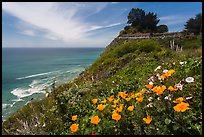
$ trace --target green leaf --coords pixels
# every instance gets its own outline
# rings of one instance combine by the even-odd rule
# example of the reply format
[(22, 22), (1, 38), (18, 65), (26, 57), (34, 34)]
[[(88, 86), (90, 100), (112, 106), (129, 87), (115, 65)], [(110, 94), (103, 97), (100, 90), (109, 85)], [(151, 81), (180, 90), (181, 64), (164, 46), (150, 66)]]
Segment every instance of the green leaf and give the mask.
[(167, 125), (171, 123), (171, 120), (167, 118), (165, 120), (165, 124), (167, 124)]

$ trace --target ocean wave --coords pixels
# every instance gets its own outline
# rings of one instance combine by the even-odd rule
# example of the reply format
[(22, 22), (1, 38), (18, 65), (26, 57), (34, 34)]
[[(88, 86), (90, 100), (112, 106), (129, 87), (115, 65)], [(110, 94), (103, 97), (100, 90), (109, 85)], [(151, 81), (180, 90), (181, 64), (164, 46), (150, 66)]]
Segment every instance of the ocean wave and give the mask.
[(39, 87), (35, 87), (27, 89), (17, 88), (11, 91), (11, 92), (13, 95), (19, 97), (17, 98), (22, 98), (30, 96), (33, 94), (40, 93), (44, 93), (46, 92), (42, 90), (44, 90), (44, 86), (37, 86)]
[(73, 72), (70, 73), (77, 73), (83, 71), (85, 69), (82, 67), (78, 67), (80, 68), (77, 68), (71, 71)]
[(31, 84), (29, 84), (29, 87), (33, 88), (34, 86), (35, 85), (41, 82), (40, 80), (33, 80)]
[[(58, 72), (57, 74), (59, 75), (52, 77), (54, 76), (50, 76), (49, 78), (38, 79), (34, 79), (31, 83), (30, 85), (29, 83), (29, 88), (22, 88), (20, 87), (12, 90), (11, 93), (12, 94), (15, 96), (16, 96), (20, 99), (26, 97), (30, 96), (37, 93), (45, 93), (45, 88), (51, 86), (53, 82), (53, 78), (54, 80), (55, 78), (56, 82), (61, 80), (59, 79), (62, 79), (62, 77), (65, 77), (64, 73), (68, 73), (75, 74), (80, 72), (84, 70), (85, 69), (81, 67), (77, 67), (79, 68), (76, 68), (68, 70), (63, 70), (62, 72), (62, 70), (47, 72), (48, 73), (43, 73), (32, 75), (27, 76), (18, 78), (16, 79), (24, 79), (40, 76)], [(17, 100), (19, 101), (21, 100)]]
[(60, 72), (58, 71), (50, 71), (52, 72), (41, 73), (27, 76), (18, 78), (15, 78), (19, 80), (24, 79), (35, 77), (46, 75), (57, 72)]
[(14, 102), (11, 104), (2, 104), (2, 109), (5, 109), (9, 107), (9, 106), (12, 107), (18, 102), (21, 101), (26, 101), (20, 98), (12, 100), (10, 100)]
[(24, 100), (20, 98), (16, 98), (18, 99), (10, 100), (16, 102), (23, 101), (24, 101)]
[(2, 104), (2, 109), (4, 109), (13, 104)]
[(10, 104), (10, 107), (12, 107), (18, 102), (12, 102), (14, 103)]

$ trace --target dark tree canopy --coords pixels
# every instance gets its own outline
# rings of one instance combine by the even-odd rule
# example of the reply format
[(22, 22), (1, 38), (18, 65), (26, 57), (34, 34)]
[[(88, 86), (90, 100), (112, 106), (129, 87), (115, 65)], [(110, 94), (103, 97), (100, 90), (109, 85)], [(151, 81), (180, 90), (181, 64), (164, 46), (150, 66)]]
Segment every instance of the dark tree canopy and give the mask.
[(157, 28), (157, 32), (160, 33), (168, 32), (168, 28), (167, 25), (159, 25)]
[[(160, 20), (157, 18), (157, 14), (156, 14), (152, 12), (145, 13), (145, 11), (141, 9), (137, 8), (132, 8), (130, 12), (129, 11), (128, 20), (127, 24), (131, 25), (129, 27), (125, 27), (125, 29), (126, 31), (130, 29), (134, 30), (129, 32), (148, 32), (152, 33), (153, 32), (157, 32), (157, 24), (158, 24)], [(167, 27), (167, 29), (164, 30), (165, 31), (167, 30), (168, 31), (168, 27), (165, 25), (163, 25)], [(164, 29), (164, 27), (162, 28)]]
[(144, 21), (145, 17), (145, 13), (144, 10), (140, 9), (136, 8), (138, 9), (134, 9), (134, 7), (129, 13), (128, 18), (128, 22), (127, 23), (132, 25), (130, 26), (136, 26), (141, 25)]
[(190, 32), (195, 34), (196, 35), (197, 35), (202, 32), (202, 14), (200, 13), (198, 14), (197, 14), (195, 18), (191, 18), (187, 21), (185, 25), (184, 25), (187, 32)]
[(157, 20), (157, 15), (152, 12), (149, 12), (149, 13), (145, 15), (144, 24), (142, 24), (143, 28), (151, 32), (155, 32), (157, 29), (157, 24), (158, 24), (160, 20), (158, 18)]

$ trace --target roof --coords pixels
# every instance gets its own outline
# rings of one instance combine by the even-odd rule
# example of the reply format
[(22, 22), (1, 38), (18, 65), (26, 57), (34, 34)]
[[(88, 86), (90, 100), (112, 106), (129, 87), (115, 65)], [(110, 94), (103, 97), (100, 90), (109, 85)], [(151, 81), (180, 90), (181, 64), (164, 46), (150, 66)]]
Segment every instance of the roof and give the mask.
[[(133, 34), (124, 34), (121, 36), (126, 37), (137, 37), (146, 36), (150, 36), (150, 33), (137, 33)], [(167, 32), (163, 33), (153, 33), (153, 36), (160, 36), (171, 35), (175, 35), (178, 33), (174, 32)]]
[(150, 33), (138, 33), (134, 34), (125, 34), (121, 36), (126, 36), (130, 37), (133, 36), (131, 37), (140, 36), (150, 36)]

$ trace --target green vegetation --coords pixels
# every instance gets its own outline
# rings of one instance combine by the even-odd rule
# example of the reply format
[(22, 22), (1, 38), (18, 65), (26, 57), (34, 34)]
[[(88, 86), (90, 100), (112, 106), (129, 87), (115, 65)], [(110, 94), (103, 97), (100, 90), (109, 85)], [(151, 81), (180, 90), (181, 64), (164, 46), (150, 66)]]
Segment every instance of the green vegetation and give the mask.
[[(92, 134), (103, 135), (113, 134), (120, 135), (120, 134), (141, 135), (202, 135), (202, 69), (202, 37), (195, 37), (193, 38), (176, 38), (174, 42), (183, 47), (183, 51), (170, 50), (168, 41), (174, 38), (157, 39), (159, 38), (145, 39), (123, 39), (115, 38), (106, 48), (97, 60), (88, 68), (80, 74), (77, 78), (70, 82), (64, 84), (57, 87), (53, 84), (53, 88), (51, 93), (40, 101), (29, 103), (10, 117), (3, 123), (2, 134), (61, 134), (69, 135), (74, 134), (88, 135)], [(173, 108), (178, 104), (173, 102), (179, 97), (183, 97), (183, 103), (188, 103), (189, 107), (184, 107), (184, 112), (178, 112), (178, 108)], [(161, 81), (157, 79), (157, 74), (163, 75), (162, 69), (174, 70), (170, 76), (166, 77)], [(154, 78), (154, 83), (152, 88), (148, 90), (148, 82)], [(193, 77), (194, 81), (189, 83), (185, 81), (187, 77)], [(183, 85), (182, 89), (174, 87), (178, 83)], [(118, 105), (114, 108), (113, 100), (118, 100)], [(154, 89), (154, 87), (165, 86), (165, 89)], [(102, 103), (105, 107), (103, 110), (97, 106)], [(171, 86), (177, 91), (172, 91), (168, 88)], [(92, 103), (92, 99), (97, 99), (96, 104)], [(158, 66), (162, 66), (159, 70), (154, 71)], [(77, 115), (76, 120), (71, 117)], [(132, 110), (130, 106), (135, 106)], [(155, 94), (162, 92), (160, 95)]]
[(202, 33), (202, 14), (200, 13), (198, 14), (197, 14), (195, 18), (191, 18), (186, 22), (185, 27), (185, 31), (189, 33), (195, 33), (193, 34), (197, 35)]

